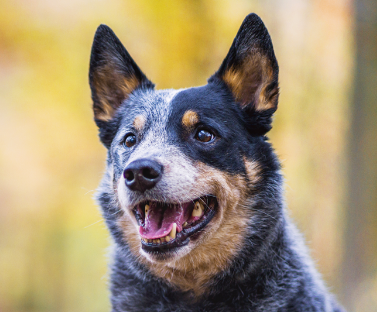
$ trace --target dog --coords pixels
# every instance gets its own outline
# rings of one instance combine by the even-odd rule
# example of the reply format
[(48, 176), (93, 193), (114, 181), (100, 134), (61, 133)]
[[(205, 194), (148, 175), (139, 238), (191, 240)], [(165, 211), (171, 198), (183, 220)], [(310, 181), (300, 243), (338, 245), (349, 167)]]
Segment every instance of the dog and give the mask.
[(344, 311), (327, 290), (309, 258), (301, 236), (289, 218), (284, 206), (281, 166), (266, 136), (271, 127), (272, 117), (277, 108), (279, 95), (278, 78), (279, 69), (269, 34), (261, 19), (255, 14), (250, 14), (244, 20), (222, 64), (204, 86), (178, 90), (155, 90), (154, 85), (139, 68), (111, 29), (103, 24), (99, 26), (95, 35), (91, 53), (89, 80), (92, 94), (94, 117), (101, 141), (107, 149), (107, 162), (106, 171), (97, 193), (97, 198), (113, 241), (113, 257), (110, 282), (112, 311)]

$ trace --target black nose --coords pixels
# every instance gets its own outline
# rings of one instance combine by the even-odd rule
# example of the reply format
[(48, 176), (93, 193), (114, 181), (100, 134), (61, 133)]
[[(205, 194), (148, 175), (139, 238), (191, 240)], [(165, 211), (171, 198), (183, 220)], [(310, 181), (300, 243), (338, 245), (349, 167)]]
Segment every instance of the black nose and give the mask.
[(125, 169), (124, 172), (125, 183), (128, 188), (134, 191), (138, 191), (143, 192), (154, 187), (159, 180), (161, 179), (163, 167), (157, 162), (152, 160), (146, 159), (140, 159), (130, 163)]

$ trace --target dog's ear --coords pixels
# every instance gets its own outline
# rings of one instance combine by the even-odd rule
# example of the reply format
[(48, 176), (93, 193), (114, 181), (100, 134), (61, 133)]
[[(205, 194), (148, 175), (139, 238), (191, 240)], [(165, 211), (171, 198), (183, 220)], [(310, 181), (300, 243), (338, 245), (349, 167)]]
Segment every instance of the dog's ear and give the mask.
[(97, 125), (101, 128), (114, 117), (115, 113), (125, 99), (127, 99), (132, 92), (138, 88), (154, 88), (153, 83), (149, 81), (136, 64), (115, 34), (107, 25), (100, 25), (97, 30), (95, 35), (91, 53), (89, 79), (92, 95), (94, 115)]
[(255, 14), (251, 14), (246, 17), (241, 26), (225, 59), (217, 72), (209, 79), (209, 83), (221, 81), (225, 83), (233, 95), (234, 98), (248, 115), (248, 124), (251, 131), (257, 135), (262, 135), (271, 129), (272, 114), (276, 111), (278, 103), (279, 88), (278, 87), (278, 66), (269, 34), (261, 19)]

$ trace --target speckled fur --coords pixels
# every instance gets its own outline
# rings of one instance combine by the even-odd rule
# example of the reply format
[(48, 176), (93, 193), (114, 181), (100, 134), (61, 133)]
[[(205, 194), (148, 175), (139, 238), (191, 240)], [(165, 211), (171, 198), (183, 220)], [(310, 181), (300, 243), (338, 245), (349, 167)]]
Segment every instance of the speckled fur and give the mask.
[[(110, 287), (112, 312), (135, 311), (270, 311), (343, 311), (329, 293), (309, 257), (302, 238), (288, 216), (284, 205), (281, 166), (265, 135), (271, 127), (271, 117), (277, 108), (278, 94), (278, 68), (269, 35), (262, 22), (255, 14), (250, 14), (244, 21), (223, 64), (211, 78), (206, 86), (181, 90), (169, 90), (155, 91), (153, 85), (140, 70), (111, 30), (105, 26), (100, 26), (94, 40), (90, 68), (90, 80), (96, 122), (99, 128), (101, 141), (108, 149), (107, 168), (97, 193), (97, 198), (113, 240)], [(203, 230), (199, 240), (192, 242), (170, 262), (156, 262), (141, 251), (137, 225), (130, 208), (142, 200), (158, 200), (172, 202), (184, 202), (207, 194), (214, 194), (219, 200), (219, 210), (214, 218)], [(123, 170), (132, 160), (149, 157), (165, 167), (163, 177), (155, 187), (142, 193), (129, 190), (124, 184)], [(216, 140), (210, 144), (202, 144), (195, 141), (195, 131), (204, 125), (216, 134)], [(130, 132), (137, 134), (137, 145), (127, 149), (122, 143), (126, 134)], [(112, 88), (122, 88), (112, 96)]]

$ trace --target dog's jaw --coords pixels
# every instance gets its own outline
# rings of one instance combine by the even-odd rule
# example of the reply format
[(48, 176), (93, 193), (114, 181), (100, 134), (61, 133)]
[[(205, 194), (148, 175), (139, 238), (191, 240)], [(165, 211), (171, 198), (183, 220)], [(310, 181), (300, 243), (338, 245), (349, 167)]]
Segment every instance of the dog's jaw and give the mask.
[(130, 247), (131, 252), (155, 275), (164, 279), (183, 290), (188, 291), (193, 291), (197, 294), (203, 293), (206, 289), (206, 283), (214, 276), (228, 267), (232, 259), (240, 252), (248, 225), (252, 217), (250, 208), (253, 204), (247, 194), (247, 183), (251, 181), (250, 177), (257, 174), (258, 165), (250, 166), (250, 174), (248, 181), (242, 175), (226, 175), (219, 170), (214, 169), (203, 163), (199, 163), (195, 166), (198, 173), (192, 185), (206, 194), (212, 194), (217, 197), (218, 204), (215, 215), (212, 219), (202, 230), (200, 234), (186, 245), (179, 248), (168, 254), (160, 255), (147, 252), (143, 249), (137, 221), (132, 211), (135, 203), (128, 200), (126, 196), (121, 196), (122, 192), (127, 192), (121, 177), (118, 183), (118, 195), (121, 208), (126, 213), (119, 219), (118, 224), (123, 231), (124, 240)]
[[(147, 240), (141, 235), (142, 227), (135, 216), (135, 207), (139, 207), (139, 203), (132, 200), (126, 195), (129, 193), (125, 185), (123, 176), (117, 182), (117, 195), (119, 204), (121, 209), (124, 213), (119, 225), (123, 228), (124, 238), (131, 245), (131, 249), (137, 256), (141, 255), (150, 262), (168, 263), (173, 262), (184, 256), (201, 244), (203, 239), (209, 236), (218, 227), (223, 215), (223, 206), (227, 206), (227, 203), (218, 204), (216, 196), (210, 196), (211, 204), (206, 204), (207, 208), (202, 205), (203, 212), (200, 212), (200, 217), (196, 216), (196, 203), (209, 197), (208, 194), (216, 189), (207, 188), (208, 191), (201, 194), (196, 191), (199, 196), (198, 198), (187, 198), (182, 194), (186, 201), (193, 202), (192, 206), (192, 210), (188, 211), (188, 221), (175, 228), (176, 234), (172, 235), (171, 232), (168, 234), (170, 243), (174, 242), (174, 238), (184, 232), (189, 228), (190, 222), (200, 228), (193, 235), (189, 235), (181, 244), (163, 252), (159, 252), (156, 244), (149, 244), (147, 242), (153, 243), (153, 239)], [(139, 202), (150, 202), (157, 198), (160, 202), (163, 197), (168, 204), (182, 202), (176, 198), (178, 191), (172, 189), (170, 193), (176, 195), (169, 198), (169, 190), (162, 194), (158, 194), (151, 192), (147, 195), (141, 195), (137, 198)], [(148, 245), (155, 247), (156, 251), (150, 250), (153, 248), (142, 248)], [(193, 185), (198, 184), (193, 180)], [(137, 239), (137, 245), (134, 244)], [(141, 206), (145, 207), (145, 204)]]

